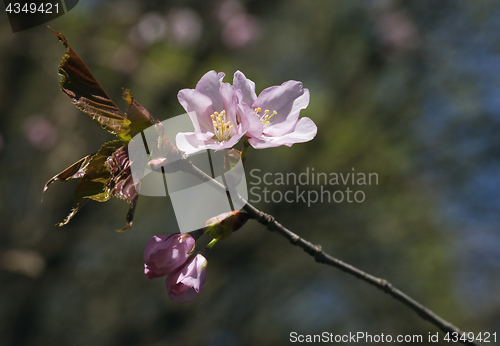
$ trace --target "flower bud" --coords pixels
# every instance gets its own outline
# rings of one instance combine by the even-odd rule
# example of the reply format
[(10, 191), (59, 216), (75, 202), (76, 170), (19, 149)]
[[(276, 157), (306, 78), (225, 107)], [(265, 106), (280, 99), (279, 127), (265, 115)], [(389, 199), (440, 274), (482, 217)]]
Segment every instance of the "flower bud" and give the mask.
[(241, 159), (241, 151), (238, 150), (234, 148), (228, 150), (227, 156), (224, 157), (224, 167), (226, 171), (226, 172), (232, 169)]
[(149, 279), (155, 278), (167, 275), (183, 265), (193, 251), (195, 246), (195, 240), (189, 234), (177, 234), (173, 235), (154, 236), (146, 243), (144, 254), (145, 268), (144, 272)]
[(210, 218), (206, 223), (206, 233), (209, 233), (213, 238), (218, 240), (222, 240), (230, 236), (232, 232), (236, 231), (242, 227), (247, 221), (249, 217), (247, 213), (239, 211), (231, 211), (233, 212), (224, 213), (214, 217)]
[(207, 261), (205, 257), (200, 254), (198, 254), (184, 265), (167, 276), (166, 281), (166, 285), (169, 296), (174, 302), (184, 303), (192, 301), (202, 289), (206, 280), (206, 273)]
[(158, 132), (158, 141), (157, 146), (153, 149), (152, 153), (151, 158), (148, 163), (148, 168), (154, 171), (162, 173), (162, 167), (164, 173), (172, 173), (176, 172), (181, 169), (180, 163), (181, 155), (178, 150), (164, 134), (164, 125), (158, 121), (155, 123), (155, 127)]

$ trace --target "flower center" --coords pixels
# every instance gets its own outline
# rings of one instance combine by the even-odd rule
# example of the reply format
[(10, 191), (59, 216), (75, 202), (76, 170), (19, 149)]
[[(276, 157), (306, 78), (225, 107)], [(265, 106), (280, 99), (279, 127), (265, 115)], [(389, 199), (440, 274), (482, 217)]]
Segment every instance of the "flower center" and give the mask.
[(270, 124), (269, 120), (270, 120), (272, 116), (276, 115), (278, 113), (274, 110), (270, 115), (269, 112), (271, 111), (267, 110), (264, 110), (263, 114), (258, 114), (263, 110), (260, 108), (256, 108), (254, 111), (257, 117), (263, 125), (264, 128)]
[(221, 113), (215, 112), (210, 116), (212, 120), (214, 131), (214, 137), (220, 142), (224, 142), (229, 140), (231, 136), (230, 131), (233, 127), (230, 120), (226, 121), (226, 114), (225, 110), (222, 110)]

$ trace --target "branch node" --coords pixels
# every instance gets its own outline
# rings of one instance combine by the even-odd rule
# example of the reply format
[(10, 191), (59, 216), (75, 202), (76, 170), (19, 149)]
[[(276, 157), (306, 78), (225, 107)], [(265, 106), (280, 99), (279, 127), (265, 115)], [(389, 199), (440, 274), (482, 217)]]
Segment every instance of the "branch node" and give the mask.
[(385, 293), (388, 293), (392, 291), (392, 286), (387, 280), (383, 279), (380, 281), (380, 285), (382, 286)]
[(323, 253), (321, 245), (315, 245), (311, 248), (310, 253), (314, 258), (316, 262), (321, 263), (324, 253)]
[(275, 220), (273, 216), (270, 215), (263, 212), (260, 212), (258, 218), (258, 222), (266, 226), (270, 224), (274, 223)]

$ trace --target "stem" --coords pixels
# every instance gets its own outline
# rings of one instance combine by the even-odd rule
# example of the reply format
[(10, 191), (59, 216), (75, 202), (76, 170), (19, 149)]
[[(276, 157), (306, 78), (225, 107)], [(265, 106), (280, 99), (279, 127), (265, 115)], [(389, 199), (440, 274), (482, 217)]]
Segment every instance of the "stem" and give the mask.
[[(386, 280), (369, 274), (326, 253), (322, 250), (320, 245), (315, 245), (289, 230), (276, 221), (273, 216), (265, 213), (259, 210), (239, 196), (239, 200), (246, 203), (243, 209), (248, 213), (249, 217), (254, 219), (258, 222), (267, 227), (270, 231), (274, 231), (289, 240), (292, 244), (301, 248), (318, 262), (332, 266), (338, 269), (370, 284), (383, 291), (413, 310), (422, 318), (433, 324), (446, 333), (451, 333), (456, 332), (461, 336), (464, 332), (406, 294), (395, 287)], [(209, 183), (214, 187), (224, 193), (226, 192), (225, 187), (221, 184), (213, 179), (191, 163), (188, 159), (184, 159), (183, 170)], [(478, 342), (466, 340), (459, 340), (462, 344), (480, 346)]]
[(242, 150), (241, 153), (241, 159), (243, 163), (245, 162), (247, 149), (249, 147), (249, 143), (248, 138), (245, 134)]
[(210, 243), (206, 245), (206, 248), (210, 249), (216, 244), (218, 240), (217, 239), (213, 239), (209, 242)]

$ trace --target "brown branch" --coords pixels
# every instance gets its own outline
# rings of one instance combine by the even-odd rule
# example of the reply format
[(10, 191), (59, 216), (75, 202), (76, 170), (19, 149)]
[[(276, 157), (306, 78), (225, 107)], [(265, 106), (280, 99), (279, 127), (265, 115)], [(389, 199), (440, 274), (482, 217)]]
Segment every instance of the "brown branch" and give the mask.
[[(332, 266), (356, 277), (372, 285), (398, 300), (413, 310), (422, 318), (433, 324), (446, 333), (452, 333), (456, 332), (460, 337), (464, 332), (458, 328), (392, 285), (387, 280), (373, 276), (324, 252), (320, 245), (315, 245), (289, 230), (274, 219), (274, 217), (259, 210), (239, 196), (239, 200), (247, 204), (242, 208), (249, 214), (249, 216), (268, 228), (271, 231), (276, 232), (290, 241), (292, 244), (301, 248), (318, 262)], [(224, 186), (213, 179), (191, 163), (188, 159), (183, 159), (183, 170), (196, 176), (200, 179), (209, 183), (215, 188), (222, 192), (226, 192)], [(469, 345), (482, 346), (474, 341), (464, 340), (458, 340), (465, 345)]]

